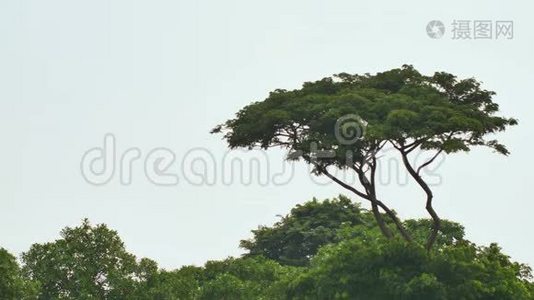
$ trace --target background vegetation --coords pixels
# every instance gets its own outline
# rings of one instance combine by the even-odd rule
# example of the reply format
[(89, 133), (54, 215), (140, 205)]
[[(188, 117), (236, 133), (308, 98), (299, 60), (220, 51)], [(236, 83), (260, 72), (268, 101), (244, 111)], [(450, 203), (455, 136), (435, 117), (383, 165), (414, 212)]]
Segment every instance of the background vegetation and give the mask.
[[(534, 287), (530, 267), (513, 261), (495, 244), (480, 247), (465, 239), (463, 227), (459, 224), (444, 220), (434, 247), (429, 253), (421, 243), (410, 243), (398, 236), (388, 239), (382, 235), (371, 212), (361, 208), (344, 196), (329, 200), (319, 201), (315, 199), (298, 206), (272, 226), (262, 226), (252, 231), (253, 237), (240, 243), (248, 251), (242, 257), (208, 262), (203, 266), (185, 266), (176, 270), (160, 270), (155, 262), (147, 258), (139, 259), (127, 252), (118, 234), (103, 224), (93, 226), (87, 219), (75, 228), (66, 227), (61, 232), (61, 238), (53, 242), (33, 245), (29, 250), (21, 255), (22, 264), (4, 249), (0, 250), (0, 299), (11, 299), (534, 299)], [(432, 227), (432, 219), (403, 221), (415, 239), (425, 240)]]

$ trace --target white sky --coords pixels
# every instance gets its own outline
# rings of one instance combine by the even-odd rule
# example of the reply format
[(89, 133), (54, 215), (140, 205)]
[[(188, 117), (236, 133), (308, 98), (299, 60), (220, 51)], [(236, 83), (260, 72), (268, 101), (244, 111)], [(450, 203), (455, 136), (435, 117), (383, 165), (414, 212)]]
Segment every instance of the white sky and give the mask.
[[(197, 147), (209, 148), (219, 168), (227, 147), (219, 137), (208, 133), (213, 126), (229, 118), (244, 105), (265, 98), (269, 91), (277, 88), (296, 89), (303, 82), (342, 72), (361, 73), (387, 70), (408, 63), (425, 73), (447, 71), (463, 77), (475, 77), (484, 82), (484, 87), (497, 92), (496, 98), (504, 115), (517, 117), (521, 124), (498, 136), (513, 151), (510, 157), (502, 157), (484, 148), (448, 157), (437, 171), (444, 181), (435, 187), (436, 207), (441, 216), (466, 225), (469, 240), (484, 244), (496, 241), (516, 260), (534, 265), (534, 251), (531, 184), (534, 180), (531, 137), (534, 130), (532, 93), (534, 40), (532, 6), (529, 1), (451, 1), (438, 3), (429, 1), (266, 1), (256, 3), (252, 1), (46, 1), (7, 0), (0, 2), (0, 117), (3, 146), (0, 150), (0, 245), (18, 255), (33, 243), (54, 240), (63, 226), (79, 224), (84, 216), (96, 223), (105, 223), (118, 231), (132, 253), (154, 259), (163, 267), (170, 268), (240, 254), (239, 240), (250, 236), (250, 230), (261, 224), (270, 224), (296, 204), (310, 199), (332, 197), (345, 191), (333, 185), (324, 186), (314, 183), (301, 163), (289, 185), (224, 184), (219, 177), (212, 186), (196, 186), (186, 181), (180, 172), (182, 159), (188, 150)], [(134, 162), (131, 186), (122, 186), (117, 175), (108, 185), (96, 187), (85, 182), (80, 173), (80, 160), (86, 149), (101, 146), (106, 132), (115, 134), (118, 156), (130, 147), (139, 147), (143, 158), (154, 148), (165, 147), (173, 150), (178, 158), (169, 170), (179, 174), (179, 185), (169, 187), (155, 186), (144, 176), (142, 162)], [(514, 20), (514, 39), (452, 40), (450, 29), (454, 19), (477, 20)], [(404, 217), (425, 217), (423, 194), (413, 185), (390, 184), (384, 188), (381, 197)], [(435, 19), (444, 21), (447, 31), (442, 39), (432, 40), (425, 33), (426, 23)], [(273, 168), (279, 168), (283, 153), (277, 150), (267, 153)]]

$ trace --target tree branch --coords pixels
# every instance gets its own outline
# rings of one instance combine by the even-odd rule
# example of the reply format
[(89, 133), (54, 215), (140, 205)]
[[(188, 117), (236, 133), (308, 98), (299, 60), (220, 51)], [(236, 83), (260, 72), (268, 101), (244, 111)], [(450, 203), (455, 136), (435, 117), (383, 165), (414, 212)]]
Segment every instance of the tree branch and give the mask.
[[(325, 167), (319, 164), (307, 154), (301, 155), (309, 162), (315, 166), (318, 171), (326, 176), (344, 188), (365, 199), (371, 202), (371, 204), (376, 206), (374, 211), (375, 217), (380, 227), (380, 222), (381, 216), (378, 210), (378, 207), (382, 208), (387, 215), (392, 220), (403, 237), (407, 242), (412, 242), (412, 239), (409, 233), (405, 229), (401, 222), (392, 210), (388, 207), (381, 201), (377, 199), (375, 194), (366, 194), (349, 185), (331, 174), (327, 171)], [(385, 236), (388, 237), (387, 233), (383, 232)], [(379, 213), (376, 215), (377, 211)]]
[(416, 172), (418, 176), (419, 175), (421, 170), (425, 167), (432, 163), (439, 155), (441, 152), (442, 154), (443, 149), (440, 149), (432, 158), (420, 166), (418, 168)]

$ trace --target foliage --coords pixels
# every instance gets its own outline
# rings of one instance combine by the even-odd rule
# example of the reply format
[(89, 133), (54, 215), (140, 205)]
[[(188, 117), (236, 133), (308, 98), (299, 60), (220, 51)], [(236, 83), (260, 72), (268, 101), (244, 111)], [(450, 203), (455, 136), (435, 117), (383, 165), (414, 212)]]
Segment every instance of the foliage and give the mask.
[[(274, 91), (263, 101), (253, 103), (245, 107), (236, 114), (236, 118), (216, 127), (213, 132), (224, 131), (226, 140), (231, 148), (240, 147), (260, 147), (267, 148), (273, 145), (285, 146), (294, 150), (311, 151), (309, 144), (315, 142), (328, 148), (334, 145), (339, 155), (329, 163), (346, 166), (346, 150), (358, 156), (361, 147), (371, 140), (405, 140), (409, 138), (425, 137), (422, 147), (443, 149), (447, 152), (464, 151), (469, 150), (469, 146), (484, 145), (504, 154), (508, 153), (505, 147), (494, 140), (485, 140), (483, 135), (504, 130), (506, 126), (516, 124), (517, 120), (494, 116), (500, 106), (492, 101), (493, 92), (482, 89), (480, 83), (473, 78), (458, 80), (453, 74), (438, 72), (431, 76), (424, 76), (411, 66), (405, 65), (399, 69), (394, 69), (374, 75), (367, 74), (363, 75), (343, 73), (317, 81), (304, 83), (301, 89), (291, 91), (279, 89)], [(362, 139), (345, 146), (334, 135), (335, 124), (341, 117), (355, 113), (364, 121), (366, 132)]]
[(119, 299), (132, 298), (140, 284), (149, 279), (158, 270), (155, 262), (145, 259), (138, 263), (134, 255), (126, 252), (124, 245), (117, 233), (103, 225), (92, 226), (87, 219), (80, 226), (72, 228), (68, 227), (62, 230), (60, 239), (53, 242), (42, 244), (34, 244), (29, 251), (23, 254), (24, 270), (28, 277), (39, 282), (41, 286), (39, 299)]
[[(438, 246), (443, 245), (451, 245), (458, 241), (463, 240), (465, 235), (464, 228), (461, 224), (454, 222), (446, 220), (441, 220), (441, 225), (436, 238), (436, 243)], [(405, 225), (412, 234), (415, 240), (419, 241), (419, 244), (423, 244), (432, 228), (433, 224), (432, 220), (428, 219), (409, 219), (404, 222)]]
[(178, 270), (170, 271), (162, 270), (154, 276), (147, 286), (143, 293), (145, 296), (140, 299), (153, 299), (157, 300), (162, 299), (168, 300), (187, 299), (197, 299), (200, 294), (200, 279), (203, 273), (202, 268), (191, 266), (186, 266)]
[(36, 283), (25, 279), (22, 274), (21, 270), (14, 256), (10, 254), (7, 250), (0, 248), (0, 298), (5, 300), (26, 299), (35, 299), (38, 286)]
[(262, 257), (255, 257), (253, 258), (243, 258), (235, 259), (231, 258), (223, 261), (213, 261), (206, 263), (204, 271), (205, 276), (202, 285), (202, 293), (199, 299), (277, 299), (283, 296), (283, 283), (293, 276), (296, 270), (290, 267), (283, 267), (276, 262)]
[[(127, 253), (117, 233), (103, 225), (92, 226), (86, 219), (79, 227), (63, 229), (61, 238), (52, 243), (35, 244), (23, 256), (22, 272), (13, 256), (0, 249), (0, 299), (144, 299), (163, 300), (188, 299), (455, 299), (534, 299), (534, 288), (531, 271), (528, 266), (511, 261), (496, 244), (478, 246), (465, 239), (463, 227), (459, 224), (444, 220), (434, 248), (429, 252), (419, 244), (406, 242), (398, 236), (388, 240), (372, 220), (372, 213), (350, 202), (348, 198), (341, 196), (330, 200), (320, 201), (316, 199), (298, 206), (273, 226), (254, 230), (255, 237), (250, 242), (250, 252), (242, 258), (230, 258), (220, 261), (208, 261), (203, 267), (187, 266), (171, 271), (159, 270), (155, 262), (148, 259), (137, 260), (132, 254)], [(432, 228), (432, 220), (422, 219), (404, 221), (416, 240), (423, 240)], [(297, 261), (303, 266), (290, 266), (282, 263)], [(263, 256), (271, 253), (281, 254), (270, 258)], [(282, 252), (272, 251), (281, 245)]]
[(284, 282), (289, 282), (290, 274), (294, 274), (296, 269), (281, 266), (275, 261), (266, 259), (260, 256), (252, 258), (229, 258), (222, 261), (208, 261), (204, 267), (185, 266), (178, 270), (169, 272), (163, 270), (158, 273), (148, 285), (148, 289), (143, 293), (147, 299), (275, 299), (284, 298)]
[(350, 199), (343, 196), (331, 200), (319, 201), (315, 199), (293, 208), (288, 216), (284, 217), (271, 227), (263, 226), (253, 231), (254, 237), (250, 240), (241, 240), (241, 247), (247, 249), (249, 256), (260, 255), (277, 261), (283, 264), (301, 266), (306, 265), (311, 257), (315, 254), (320, 246), (333, 242), (337, 235), (336, 231), (344, 224), (354, 225), (358, 224), (369, 223), (369, 214), (362, 214), (359, 206), (352, 203)]
[(528, 280), (531, 272), (526, 266), (511, 262), (509, 257), (505, 256), (495, 244), (485, 247), (478, 247), (471, 243), (463, 241), (448, 245), (443, 245), (429, 253), (419, 245), (399, 240), (386, 240), (376, 232), (362, 232), (359, 237), (323, 247), (317, 256), (313, 259), (310, 267), (291, 283), (288, 295), (296, 299), (534, 299), (532, 284)]

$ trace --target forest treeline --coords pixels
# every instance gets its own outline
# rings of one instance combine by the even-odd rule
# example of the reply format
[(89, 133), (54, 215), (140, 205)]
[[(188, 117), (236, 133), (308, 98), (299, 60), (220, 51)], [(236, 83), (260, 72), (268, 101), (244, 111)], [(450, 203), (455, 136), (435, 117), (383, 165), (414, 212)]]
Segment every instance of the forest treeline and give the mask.
[(4, 249), (0, 249), (0, 299), (269, 299), (534, 299), (534, 287), (531, 270), (527, 265), (512, 261), (497, 245), (479, 246), (467, 240), (464, 235), (464, 229), (460, 224), (444, 220), (433, 248), (429, 252), (423, 244), (432, 228), (432, 219), (404, 220), (403, 224), (418, 242), (408, 242), (397, 234), (392, 240), (383, 236), (372, 213), (362, 208), (346, 197), (341, 196), (329, 200), (319, 201), (315, 199), (297, 206), (272, 226), (262, 226), (252, 231), (253, 238), (241, 241), (240, 246), (246, 250), (242, 257), (207, 262), (202, 266), (184, 266), (175, 270), (160, 269), (155, 261), (145, 258), (139, 259), (127, 251), (117, 232), (102, 224), (94, 225), (85, 219), (79, 226), (63, 228), (60, 239), (49, 243), (35, 244), (20, 256), (20, 261)]

